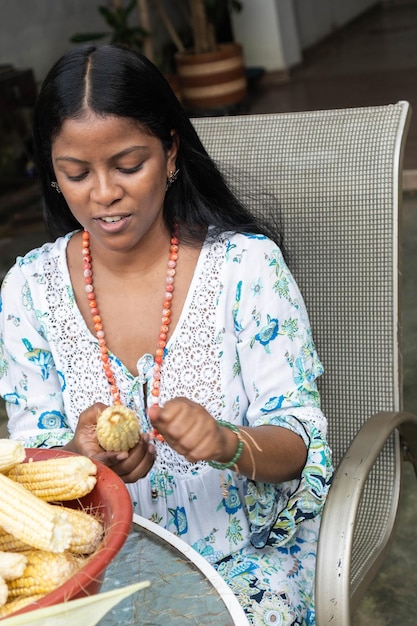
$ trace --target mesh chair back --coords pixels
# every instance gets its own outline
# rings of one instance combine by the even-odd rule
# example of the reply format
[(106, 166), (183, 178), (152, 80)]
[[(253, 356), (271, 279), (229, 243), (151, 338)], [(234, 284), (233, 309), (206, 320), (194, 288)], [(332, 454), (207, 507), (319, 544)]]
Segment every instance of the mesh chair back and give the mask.
[[(252, 191), (251, 209), (271, 217), (276, 216), (276, 208), (261, 191), (265, 191), (278, 201), (289, 265), (302, 291), (309, 313), (316, 345), (325, 369), (320, 385), (323, 410), (329, 421), (329, 436), (336, 466), (367, 417), (381, 410), (397, 410), (401, 408), (401, 373), (399, 348), (398, 241), (399, 176), (404, 132), (407, 122), (409, 104), (404, 102), (384, 106), (295, 113), (194, 119), (193, 123), (207, 150), (239, 194), (244, 196), (248, 188)], [(399, 440), (394, 436), (384, 449), (364, 496), (355, 535), (351, 576), (353, 592), (358, 587), (367, 568), (367, 562), (385, 541), (393, 501), (397, 501), (399, 482)]]

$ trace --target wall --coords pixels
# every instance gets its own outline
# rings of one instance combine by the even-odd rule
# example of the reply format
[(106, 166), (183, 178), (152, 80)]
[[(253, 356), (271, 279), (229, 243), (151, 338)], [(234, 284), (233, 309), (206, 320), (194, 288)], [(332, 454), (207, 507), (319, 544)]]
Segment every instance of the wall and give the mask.
[(37, 81), (41, 81), (52, 64), (67, 50), (71, 47), (69, 40), (70, 36), (77, 32), (83, 31), (101, 31), (106, 30), (106, 24), (97, 9), (98, 4), (97, 0), (34, 0), (0, 0), (0, 64), (11, 64), (17, 69), (23, 69), (32, 68)]
[(243, 45), (245, 52), (245, 61), (248, 66), (261, 66), (267, 70), (285, 72), (301, 62), (303, 51), (348, 23), (374, 5), (379, 4), (380, 0), (243, 0), (243, 11), (231, 15), (235, 39)]
[[(73, 45), (69, 40), (73, 34), (83, 32), (106, 32), (110, 29), (97, 8), (102, 5), (112, 7), (112, 0), (0, 0), (0, 64), (11, 64), (17, 69), (33, 69), (36, 81), (41, 82), (52, 64)], [(168, 33), (150, 3), (151, 32), (153, 36), (155, 52), (155, 60), (162, 69), (167, 69), (161, 65), (161, 52), (166, 43), (170, 41)], [(172, 0), (161, 1), (177, 27), (179, 18), (173, 12)], [(135, 7), (130, 16), (130, 24), (139, 25), (139, 16)], [(126, 6), (128, 0), (124, 0)]]
[(292, 5), (292, 0), (243, 0), (243, 11), (232, 13), (231, 18), (234, 36), (237, 41), (243, 44), (246, 65), (253, 67), (261, 66), (268, 71), (290, 67), (300, 62), (301, 58), (295, 15)]

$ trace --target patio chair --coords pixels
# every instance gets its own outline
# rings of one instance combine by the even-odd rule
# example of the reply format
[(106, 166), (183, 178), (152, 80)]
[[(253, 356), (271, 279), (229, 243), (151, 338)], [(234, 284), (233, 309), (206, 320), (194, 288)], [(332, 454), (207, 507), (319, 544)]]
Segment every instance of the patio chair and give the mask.
[(417, 459), (417, 416), (402, 412), (402, 377), (401, 372), (399, 282), (402, 156), (411, 110), (407, 101), (383, 106), (304, 112), (194, 119), (193, 123), (208, 151), (231, 182), (237, 179), (236, 193), (247, 194), (241, 185), (253, 188), (253, 210), (273, 216), (274, 208), (265, 208), (265, 196), (257, 191), (264, 189), (278, 199), (289, 264), (305, 298), (318, 351), (325, 368), (325, 374), (319, 383), (323, 410), (329, 421), (329, 435), (337, 470), (325, 507), (319, 541), (316, 576), (316, 607), (317, 625), (349, 626), (352, 612), (382, 562), (392, 535), (399, 500), (402, 466), (405, 457)]

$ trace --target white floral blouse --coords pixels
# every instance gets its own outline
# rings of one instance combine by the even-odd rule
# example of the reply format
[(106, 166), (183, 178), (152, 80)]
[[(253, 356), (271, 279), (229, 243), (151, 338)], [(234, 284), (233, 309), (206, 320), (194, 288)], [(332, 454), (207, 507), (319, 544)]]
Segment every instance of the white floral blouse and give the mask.
[[(210, 230), (198, 261), (181, 317), (167, 345), (163, 364), (160, 399), (162, 403), (175, 396), (185, 396), (203, 405), (215, 418), (241, 425), (275, 424), (299, 433), (308, 447), (308, 459), (301, 479), (278, 485), (258, 483), (231, 472), (212, 469), (206, 462), (190, 463), (164, 443), (157, 442), (156, 460), (149, 475), (129, 487), (136, 511), (180, 536), (213, 563), (246, 546), (282, 545), (292, 537), (298, 524), (320, 514), (331, 477), (331, 458), (326, 439), (326, 421), (320, 409), (315, 379), (323, 372), (313, 342), (308, 319), (301, 295), (276, 245), (265, 237), (230, 233), (215, 236)], [(0, 318), (0, 393), (7, 403), (10, 437), (24, 441), (27, 447), (49, 447), (63, 445), (71, 439), (80, 412), (97, 401), (111, 404), (108, 384), (102, 370), (98, 342), (88, 329), (75, 301), (67, 265), (66, 249), (70, 234), (18, 258), (3, 282)], [(144, 384), (150, 381), (154, 356), (145, 353), (138, 361), (138, 376), (132, 376), (115, 354), (110, 357), (123, 402), (135, 410), (144, 431), (150, 428), (145, 411)]]

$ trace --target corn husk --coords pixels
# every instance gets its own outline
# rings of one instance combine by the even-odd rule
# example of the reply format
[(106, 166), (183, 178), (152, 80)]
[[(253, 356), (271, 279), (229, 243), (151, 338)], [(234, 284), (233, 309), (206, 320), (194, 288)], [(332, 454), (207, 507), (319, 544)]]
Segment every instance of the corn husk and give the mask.
[(122, 600), (135, 592), (150, 586), (149, 580), (97, 594), (39, 609), (35, 609), (25, 613), (0, 620), (0, 626), (78, 626), (81, 624), (84, 626), (95, 626), (104, 616), (114, 606)]

